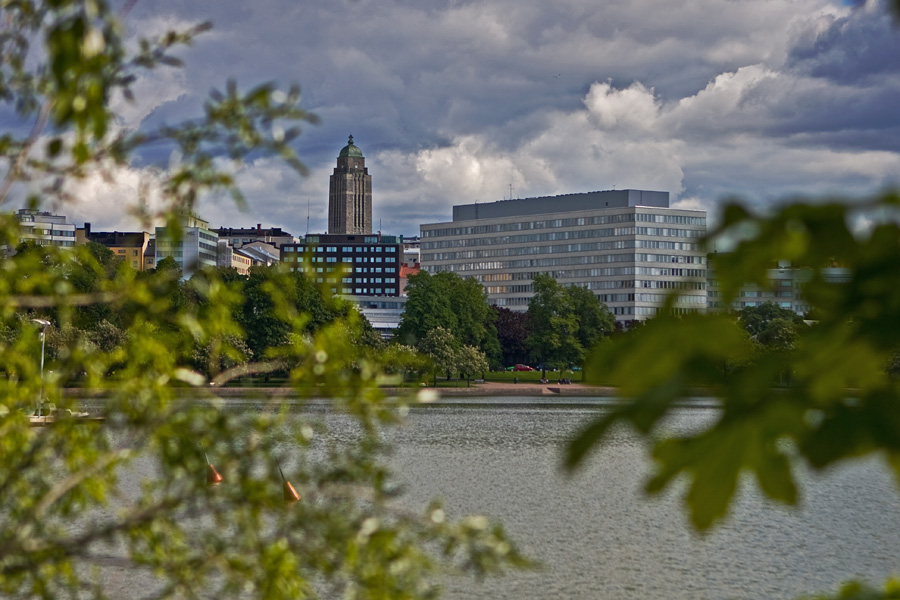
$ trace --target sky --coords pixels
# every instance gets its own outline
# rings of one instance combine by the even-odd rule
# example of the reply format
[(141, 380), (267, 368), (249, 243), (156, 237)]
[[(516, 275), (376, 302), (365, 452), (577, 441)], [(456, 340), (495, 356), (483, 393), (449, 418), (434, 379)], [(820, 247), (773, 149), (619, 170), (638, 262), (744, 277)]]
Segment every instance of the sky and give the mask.
[[(669, 191), (673, 207), (707, 210), (713, 223), (724, 199), (738, 197), (760, 208), (796, 197), (865, 196), (897, 183), (900, 172), (900, 32), (883, 3), (830, 0), (505, 0), (334, 0), (307, 3), (294, 0), (139, 0), (123, 19), (130, 38), (153, 36), (209, 20), (215, 28), (178, 53), (186, 67), (155, 69), (135, 84), (136, 103), (117, 102), (120, 127), (148, 128), (196, 117), (209, 93), (233, 77), (243, 90), (264, 82), (301, 86), (303, 107), (320, 117), (318, 125), (305, 125), (294, 146), (310, 173), (305, 178), (273, 158), (258, 158), (240, 168), (237, 178), (249, 202), (242, 213), (229, 198), (204, 197), (197, 209), (215, 227), (280, 227), (297, 236), (326, 231), (329, 176), (350, 134), (363, 153), (373, 184), (373, 227), (387, 234), (418, 235), (418, 224), (450, 221), (453, 204), (626, 188)], [(135, 198), (140, 184), (154, 178), (170, 158), (147, 156), (108, 179), (90, 178), (80, 186), (80, 203), (64, 208), (72, 222), (90, 221), (94, 230), (133, 230), (139, 225), (121, 206)]]

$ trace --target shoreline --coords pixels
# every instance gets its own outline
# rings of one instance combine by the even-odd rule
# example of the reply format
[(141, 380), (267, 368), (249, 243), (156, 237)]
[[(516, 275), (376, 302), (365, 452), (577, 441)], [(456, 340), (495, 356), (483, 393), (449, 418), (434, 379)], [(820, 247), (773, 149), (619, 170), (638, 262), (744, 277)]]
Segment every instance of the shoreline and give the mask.
[[(424, 391), (436, 392), (438, 397), (514, 397), (518, 396), (539, 397), (616, 397), (617, 388), (602, 386), (590, 386), (582, 384), (502, 383), (496, 382), (485, 382), (466, 387), (381, 387), (381, 391), (390, 397), (416, 395)], [(233, 387), (211, 388), (185, 388), (176, 389), (176, 394), (193, 395), (209, 393), (222, 398), (249, 397), (288, 398), (297, 398), (306, 397), (289, 387)], [(99, 399), (110, 395), (106, 389), (64, 388), (63, 393), (66, 397), (84, 399)], [(322, 397), (332, 396), (327, 390), (322, 389)]]

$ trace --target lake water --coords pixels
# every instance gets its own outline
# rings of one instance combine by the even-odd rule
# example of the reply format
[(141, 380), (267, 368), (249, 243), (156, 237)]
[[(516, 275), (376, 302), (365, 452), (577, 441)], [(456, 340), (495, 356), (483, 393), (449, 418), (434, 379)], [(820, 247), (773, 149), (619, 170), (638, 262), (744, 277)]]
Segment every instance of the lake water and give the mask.
[[(640, 491), (649, 467), (646, 449), (633, 435), (620, 431), (572, 477), (560, 471), (563, 442), (601, 408), (583, 398), (574, 403), (541, 399), (464, 399), (464, 406), (434, 406), (411, 410), (404, 425), (389, 432), (394, 451), (388, 460), (406, 491), (402, 501), (419, 510), (435, 497), (442, 500), (449, 517), (480, 513), (502, 521), (511, 537), (528, 556), (543, 563), (541, 570), (512, 573), (480, 582), (458, 576), (446, 579), (444, 598), (517, 600), (576, 599), (605, 600), (670, 599), (701, 600), (786, 599), (816, 592), (834, 591), (839, 582), (858, 577), (880, 584), (887, 575), (900, 573), (900, 497), (886, 469), (878, 461), (870, 460), (814, 476), (803, 472), (801, 506), (791, 509), (765, 502), (746, 481), (727, 521), (702, 537), (691, 529), (682, 507), (678, 488), (648, 500)], [(714, 417), (712, 408), (679, 409), (669, 425), (674, 428), (693, 428)], [(322, 406), (313, 410), (331, 426), (334, 436), (354, 436), (355, 422)], [(111, 592), (133, 590), (133, 574), (112, 569), (106, 580)], [(151, 475), (150, 471), (130, 473), (133, 478)]]
[[(528, 555), (544, 563), (541, 571), (517, 572), (481, 583), (455, 577), (446, 582), (446, 598), (547, 599), (760, 599), (793, 598), (805, 593), (832, 591), (839, 582), (858, 577), (880, 584), (887, 575), (900, 573), (900, 500), (887, 470), (878, 461), (867, 461), (814, 476), (804, 473), (801, 506), (792, 509), (766, 502), (747, 481), (727, 521), (702, 537), (690, 529), (677, 489), (650, 500), (642, 494), (642, 484), (649, 467), (646, 450), (635, 437), (621, 432), (591, 458), (586, 466), (571, 478), (560, 471), (562, 443), (594, 413), (584, 408), (525, 408), (433, 408), (412, 410), (407, 425), (391, 434), (396, 447), (392, 462), (413, 506), (424, 505), (430, 498), (441, 497), (450, 515), (480, 513), (502, 520), (508, 532)], [(694, 427), (714, 415), (711, 410), (685, 409), (676, 414), (671, 427)]]

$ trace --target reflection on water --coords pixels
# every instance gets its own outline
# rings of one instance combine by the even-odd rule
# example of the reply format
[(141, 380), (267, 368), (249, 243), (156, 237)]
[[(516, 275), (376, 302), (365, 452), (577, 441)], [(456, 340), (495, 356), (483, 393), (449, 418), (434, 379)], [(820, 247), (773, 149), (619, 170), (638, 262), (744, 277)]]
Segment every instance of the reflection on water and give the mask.
[[(832, 590), (838, 582), (858, 576), (876, 582), (900, 570), (900, 548), (894, 540), (900, 528), (900, 503), (891, 479), (879, 462), (870, 461), (830, 472), (825, 476), (804, 476), (801, 507), (790, 509), (764, 502), (748, 480), (727, 522), (702, 537), (690, 530), (676, 490), (650, 500), (642, 495), (641, 485), (649, 467), (642, 443), (624, 432), (617, 435), (573, 477), (559, 471), (561, 444), (591, 413), (580, 409), (431, 408), (412, 412), (405, 427), (391, 434), (396, 449), (391, 461), (407, 491), (406, 500), (417, 508), (436, 496), (442, 499), (449, 514), (482, 513), (502, 520), (510, 534), (530, 556), (543, 562), (544, 569), (476, 583), (459, 577), (446, 582), (446, 598), (506, 598), (518, 600), (554, 598), (615, 599), (671, 598), (702, 599), (793, 598), (803, 593)], [(672, 423), (672, 427), (690, 427), (711, 416), (710, 410), (683, 410)]]

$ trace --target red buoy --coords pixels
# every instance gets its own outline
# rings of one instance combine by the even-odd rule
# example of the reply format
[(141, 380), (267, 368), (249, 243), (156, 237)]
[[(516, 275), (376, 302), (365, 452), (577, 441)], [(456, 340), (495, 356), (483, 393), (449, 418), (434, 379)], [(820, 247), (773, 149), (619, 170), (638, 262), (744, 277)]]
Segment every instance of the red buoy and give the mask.
[(223, 480), (223, 478), (212, 464), (208, 464), (207, 472), (206, 477), (206, 481), (208, 486), (215, 486), (220, 484)]
[(206, 482), (208, 486), (215, 486), (220, 484), (223, 480), (223, 478), (209, 461), (208, 456), (205, 455), (208, 467), (207, 468), (206, 478)]
[(290, 482), (285, 479), (283, 472), (279, 466), (280, 473), (283, 480), (283, 493), (284, 501), (289, 504), (295, 503), (301, 499), (300, 495), (295, 489)]
[(290, 482), (284, 480), (283, 487), (283, 494), (285, 502), (290, 504), (299, 501), (301, 498), (299, 494), (295, 489)]

